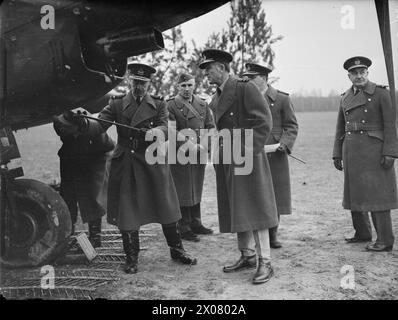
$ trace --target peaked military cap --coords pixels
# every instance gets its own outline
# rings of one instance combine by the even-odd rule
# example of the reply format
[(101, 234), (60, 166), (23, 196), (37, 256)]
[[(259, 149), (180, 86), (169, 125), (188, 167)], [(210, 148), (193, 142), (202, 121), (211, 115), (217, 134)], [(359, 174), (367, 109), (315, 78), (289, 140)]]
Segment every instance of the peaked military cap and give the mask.
[(261, 64), (251, 63), (247, 63), (245, 64), (246, 70), (242, 75), (243, 76), (248, 76), (267, 75), (273, 71), (273, 67), (268, 64), (260, 65)]
[(209, 63), (216, 62), (226, 63), (230, 63), (233, 59), (232, 55), (229, 53), (225, 51), (217, 49), (207, 49), (202, 52), (202, 55), (203, 59), (199, 64), (199, 68), (201, 69), (205, 69)]
[(343, 65), (343, 68), (349, 71), (355, 68), (361, 68), (359, 67), (365, 68), (369, 68), (367, 67), (371, 66), (372, 62), (371, 60), (365, 57), (361, 56), (356, 56), (346, 60)]
[(137, 80), (146, 81), (150, 81), (151, 75), (155, 73), (156, 73), (156, 69), (152, 67), (145, 64), (137, 63), (129, 63), (127, 67), (130, 77)]
[(179, 84), (183, 82), (189, 81), (190, 80), (195, 78), (191, 75), (187, 73), (184, 72), (179, 74), (177, 83)]

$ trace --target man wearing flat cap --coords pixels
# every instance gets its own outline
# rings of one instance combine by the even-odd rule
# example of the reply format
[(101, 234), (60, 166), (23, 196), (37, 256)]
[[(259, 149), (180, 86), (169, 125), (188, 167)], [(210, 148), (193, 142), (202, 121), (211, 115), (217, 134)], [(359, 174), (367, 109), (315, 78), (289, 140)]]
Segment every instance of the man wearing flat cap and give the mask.
[[(125, 96), (111, 98), (109, 104), (99, 114), (100, 119), (116, 122), (140, 129), (136, 130), (117, 126), (118, 140), (113, 156), (109, 175), (108, 194), (108, 223), (115, 225), (120, 229), (126, 258), (125, 273), (137, 273), (139, 246), (139, 230), (142, 225), (153, 223), (160, 223), (173, 259), (186, 264), (196, 264), (196, 259), (187, 254), (183, 247), (177, 227), (177, 223), (181, 218), (177, 195), (170, 169), (168, 164), (148, 164), (145, 155), (148, 147), (153, 141), (145, 141), (145, 135), (150, 137), (163, 135), (167, 137), (168, 113), (166, 103), (162, 97), (154, 96), (149, 94), (150, 78), (156, 71), (153, 67), (138, 63), (130, 63), (126, 75), (130, 90)], [(107, 130), (111, 124), (83, 118), (84, 122), (78, 122), (81, 131), (89, 135), (94, 135)]]
[[(290, 180), (288, 156), (292, 151), (298, 132), (298, 125), (293, 106), (288, 94), (274, 88), (268, 84), (268, 74), (273, 71), (272, 66), (266, 64), (262, 65), (254, 63), (246, 63), (246, 72), (242, 75), (252, 80), (257, 86), (266, 99), (270, 107), (273, 123), (271, 135), (267, 143), (268, 145), (280, 143), (280, 145), (275, 152), (267, 154), (271, 171), (278, 213), (278, 221), (280, 221), (280, 215), (287, 215), (292, 213), (291, 204), (291, 195)], [(277, 237), (277, 233), (278, 227), (269, 228), (270, 242), (271, 248), (279, 248), (282, 246)]]
[(349, 243), (371, 242), (372, 238), (372, 231), (368, 213), (370, 212), (377, 236), (376, 241), (367, 245), (366, 249), (370, 251), (392, 251), (394, 240), (390, 211), (398, 206), (396, 180), (394, 165), (394, 159), (398, 157), (398, 149), (395, 120), (396, 112), (387, 89), (368, 80), (368, 68), (372, 63), (370, 59), (361, 56), (357, 56), (346, 60), (343, 66), (348, 72), (348, 76), (353, 85), (342, 95), (340, 102), (333, 153), (334, 164), (337, 170), (344, 171), (344, 188), (343, 207), (351, 211), (353, 225), (355, 232), (354, 236), (345, 240)]
[[(198, 67), (205, 70), (209, 83), (217, 86), (217, 92), (214, 96), (210, 105), (213, 111), (217, 130), (241, 131), (238, 138), (240, 138), (244, 129), (248, 129), (253, 135), (252, 145), (242, 138), (243, 150), (253, 150), (253, 170), (247, 175), (237, 175), (235, 169), (240, 166), (233, 161), (229, 161), (224, 157), (225, 141), (219, 142), (219, 164), (215, 164), (219, 223), (221, 233), (237, 233), (238, 247), (242, 255), (236, 263), (224, 267), (223, 272), (233, 272), (248, 269), (255, 269), (257, 264), (257, 271), (252, 280), (253, 284), (265, 283), (272, 277), (273, 273), (271, 262), (269, 235), (269, 229), (277, 226), (278, 222), (276, 205), (269, 164), (264, 150), (264, 146), (271, 133), (272, 123), (271, 113), (267, 102), (257, 87), (254, 83), (237, 79), (229, 75), (232, 56), (227, 52), (215, 49), (208, 49), (203, 52), (203, 60)], [(232, 147), (236, 145), (236, 136), (231, 133), (232, 141)]]
[[(197, 163), (192, 163), (182, 164), (178, 163), (170, 165), (179, 200), (182, 218), (179, 223), (179, 229), (181, 233), (181, 237), (186, 240), (196, 242), (200, 240), (199, 235), (205, 235), (212, 234), (214, 231), (203, 226), (201, 218), (201, 202), (205, 171), (206, 164), (200, 163), (200, 155), (198, 151)], [(169, 114), (169, 120), (177, 132), (184, 129), (192, 129), (197, 137), (195, 150), (199, 151), (202, 147), (203, 154), (207, 154), (208, 150), (200, 144), (200, 130), (214, 128), (213, 118), (207, 103), (198, 96), (194, 94), (195, 84), (195, 80), (193, 76), (184, 72), (179, 74), (177, 85), (178, 94), (167, 101)], [(177, 141), (177, 149), (186, 142), (182, 141)]]

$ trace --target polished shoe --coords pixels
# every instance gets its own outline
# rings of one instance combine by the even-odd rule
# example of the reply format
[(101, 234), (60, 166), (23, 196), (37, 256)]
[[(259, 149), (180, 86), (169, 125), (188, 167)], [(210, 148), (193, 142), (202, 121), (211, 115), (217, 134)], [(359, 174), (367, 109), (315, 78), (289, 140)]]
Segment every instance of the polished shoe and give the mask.
[(258, 268), (257, 269), (256, 273), (253, 278), (252, 281), (253, 284), (260, 284), (268, 282), (273, 275), (274, 273), (273, 269), (271, 265), (271, 262), (266, 260), (262, 258), (259, 258)]
[(193, 233), (198, 234), (204, 235), (208, 235), (213, 233), (213, 230), (209, 228), (207, 228), (202, 225), (194, 227), (191, 227)]
[(181, 243), (181, 246), (175, 247), (171, 247), (170, 250), (171, 258), (175, 260), (177, 260), (184, 264), (192, 265), (196, 265), (197, 263), (197, 259), (190, 256), (184, 249)]
[(257, 264), (256, 257), (256, 255), (250, 256), (245, 256), (241, 255), (240, 259), (232, 265), (226, 266), (223, 267), (223, 271), (226, 273), (234, 272), (244, 270), (251, 269), (255, 269)]
[(366, 250), (368, 251), (381, 252), (388, 252), (392, 251), (393, 247), (392, 245), (388, 246), (374, 242), (376, 243), (372, 243), (366, 246)]
[(349, 238), (345, 238), (345, 241), (348, 243), (358, 243), (369, 242), (373, 239), (369, 238), (363, 238), (365, 239), (360, 238), (353, 236), (355, 237)]
[(138, 269), (138, 256), (136, 255), (126, 255), (126, 259), (124, 267), (124, 272), (128, 274), (133, 274), (137, 273)]
[(194, 233), (190, 230), (189, 230), (185, 232), (182, 232), (181, 234), (181, 238), (185, 240), (195, 242), (199, 242), (200, 240), (200, 238)]
[(270, 243), (270, 247), (274, 249), (277, 249), (282, 247), (282, 245), (280, 241), (279, 240), (275, 240), (271, 242)]

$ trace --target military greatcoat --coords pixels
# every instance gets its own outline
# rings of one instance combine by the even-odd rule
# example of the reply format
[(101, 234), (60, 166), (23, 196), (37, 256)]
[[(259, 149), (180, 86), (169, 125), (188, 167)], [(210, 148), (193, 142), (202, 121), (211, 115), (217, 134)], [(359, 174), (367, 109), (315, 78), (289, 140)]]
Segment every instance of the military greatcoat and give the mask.
[(216, 174), (218, 210), (220, 233), (249, 231), (275, 227), (278, 223), (277, 211), (270, 169), (267, 157), (264, 150), (264, 146), (271, 133), (272, 123), (271, 113), (267, 102), (255, 84), (229, 77), (220, 96), (215, 95), (210, 105), (215, 115), (216, 127), (218, 131), (225, 129), (253, 129), (253, 146), (244, 145), (245, 148), (253, 148), (253, 169), (249, 175), (236, 175), (235, 168), (239, 166), (234, 162), (230, 164), (223, 164), (223, 150), (224, 146), (220, 143), (220, 164), (215, 164)]
[(395, 111), (392, 105), (389, 92), (385, 87), (368, 82), (362, 91), (354, 95), (353, 88), (348, 89), (342, 96), (338, 115), (333, 153), (333, 158), (342, 158), (344, 170), (344, 187), (343, 208), (355, 211), (380, 211), (398, 208), (396, 180), (394, 166), (389, 169), (384, 169), (381, 165), (382, 156), (387, 155), (393, 157), (398, 157), (398, 149), (395, 119)]
[[(207, 103), (196, 95), (193, 96), (192, 104), (177, 95), (169, 100), (168, 101), (169, 121), (175, 121), (177, 131), (187, 128), (190, 128), (198, 132), (201, 129), (209, 129), (214, 128), (214, 124), (212, 115)], [(199, 160), (197, 164), (179, 164), (178, 162), (170, 165), (179, 200), (180, 206), (193, 206), (201, 202), (206, 164), (199, 164)], [(196, 112), (191, 111), (192, 107)], [(199, 141), (199, 134), (198, 136), (198, 143)]]
[[(181, 217), (176, 190), (173, 181), (170, 169), (168, 164), (148, 164), (145, 158), (147, 144), (142, 143), (143, 139), (142, 135), (130, 129), (117, 127), (118, 138), (116, 147), (113, 156), (109, 175), (108, 196), (108, 223), (116, 225), (122, 230), (136, 230), (142, 225), (150, 223), (157, 223), (166, 224), (178, 221)], [(130, 91), (125, 97), (117, 99), (111, 99), (109, 104), (99, 113), (99, 118), (139, 128), (157, 128), (162, 130), (167, 138), (168, 111), (165, 100), (146, 94), (138, 106)], [(110, 125), (91, 120), (90, 119), (87, 134), (93, 134), (106, 131)]]
[[(298, 125), (293, 106), (287, 93), (277, 90), (271, 86), (269, 86), (265, 94), (265, 98), (267, 99), (272, 114), (273, 126), (270, 137), (267, 143), (269, 146), (270, 144), (283, 143), (287, 148), (287, 153), (291, 154), (298, 132)], [(284, 153), (275, 152), (267, 154), (272, 175), (273, 184), (274, 188), (278, 214), (291, 214), (291, 193), (288, 155)]]

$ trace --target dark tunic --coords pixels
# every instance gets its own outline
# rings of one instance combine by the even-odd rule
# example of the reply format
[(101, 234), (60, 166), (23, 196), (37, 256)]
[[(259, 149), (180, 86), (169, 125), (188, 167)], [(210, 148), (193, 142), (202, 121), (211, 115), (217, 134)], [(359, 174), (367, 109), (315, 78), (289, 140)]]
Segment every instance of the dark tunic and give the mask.
[(363, 90), (355, 95), (352, 88), (348, 90), (342, 95), (338, 115), (333, 153), (333, 158), (342, 158), (344, 170), (344, 187), (343, 208), (355, 211), (380, 211), (398, 208), (396, 180), (394, 165), (391, 169), (384, 169), (380, 162), (384, 155), (398, 157), (398, 149), (395, 119), (396, 112), (392, 106), (390, 95), (388, 90), (369, 81)]
[[(186, 104), (189, 103), (178, 96), (174, 97), (168, 101), (169, 121), (175, 121), (176, 125), (176, 130), (179, 131), (186, 128), (190, 128), (194, 130), (214, 128), (213, 118), (212, 117), (211, 112), (206, 102), (194, 95), (192, 103), (188, 108)], [(171, 164), (171, 169), (178, 196), (180, 206), (193, 206), (201, 202), (205, 170), (206, 164), (180, 164)], [(192, 112), (189, 108), (194, 108), (197, 113)], [(178, 148), (180, 144), (185, 142), (176, 143)]]
[[(298, 132), (298, 125), (293, 106), (289, 97), (288, 94), (275, 89), (270, 85), (267, 91), (266, 90), (265, 96), (269, 104), (272, 116), (273, 126), (267, 145), (271, 144), (282, 143), (287, 146), (287, 152), (291, 154)], [(291, 203), (291, 192), (290, 177), (288, 157), (287, 153), (281, 153), (275, 152), (267, 154), (271, 170), (274, 189), (278, 212), (278, 214), (292, 214)]]

